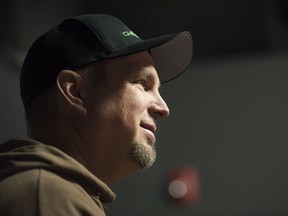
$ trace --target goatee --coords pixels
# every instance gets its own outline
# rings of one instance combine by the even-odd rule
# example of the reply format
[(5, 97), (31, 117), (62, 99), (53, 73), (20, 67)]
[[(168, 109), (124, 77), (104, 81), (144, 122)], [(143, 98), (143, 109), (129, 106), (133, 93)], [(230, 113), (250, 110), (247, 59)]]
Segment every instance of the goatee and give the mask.
[(155, 162), (157, 154), (155, 146), (155, 142), (152, 142), (152, 141), (147, 144), (145, 144), (135, 143), (132, 148), (130, 153), (133, 160), (137, 163), (141, 170), (142, 169), (147, 168), (151, 166)]

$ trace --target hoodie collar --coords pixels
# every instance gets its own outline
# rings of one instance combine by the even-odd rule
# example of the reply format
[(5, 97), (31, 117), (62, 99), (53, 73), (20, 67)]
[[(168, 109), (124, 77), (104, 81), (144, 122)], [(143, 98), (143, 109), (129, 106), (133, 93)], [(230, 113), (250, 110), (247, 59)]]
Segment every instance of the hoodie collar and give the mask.
[(111, 190), (105, 183), (95, 176), (86, 168), (74, 159), (58, 149), (52, 146), (43, 144), (35, 140), (24, 138), (17, 138), (0, 145), (0, 161), (1, 165), (0, 172), (0, 179), (21, 171), (32, 169), (44, 169), (66, 178), (68, 178), (78, 183), (85, 189), (87, 193), (94, 197), (99, 197), (100, 201), (104, 203), (109, 203), (115, 200), (116, 195)]

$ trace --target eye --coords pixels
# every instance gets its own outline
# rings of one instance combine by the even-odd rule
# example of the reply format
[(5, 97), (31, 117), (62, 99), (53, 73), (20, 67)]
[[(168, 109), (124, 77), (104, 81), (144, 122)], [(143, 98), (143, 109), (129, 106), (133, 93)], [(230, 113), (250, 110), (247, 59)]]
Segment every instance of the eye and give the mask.
[(143, 89), (146, 91), (147, 89), (146, 80), (138, 80), (137, 79), (136, 84), (142, 85), (140, 86), (144, 88)]

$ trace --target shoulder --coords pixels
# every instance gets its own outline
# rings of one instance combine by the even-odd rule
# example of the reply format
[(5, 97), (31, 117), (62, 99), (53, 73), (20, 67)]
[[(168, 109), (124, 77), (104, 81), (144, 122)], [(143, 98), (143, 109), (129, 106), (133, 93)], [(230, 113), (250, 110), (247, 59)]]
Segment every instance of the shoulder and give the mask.
[(6, 215), (37, 215), (37, 201), (36, 203), (37, 197), (37, 170), (30, 170), (28, 171), (23, 171), (9, 176), (5, 178), (0, 181), (0, 213), (5, 212)]
[[(77, 215), (77, 212), (86, 212), (92, 215), (103, 215), (102, 204), (98, 202), (97, 205), (93, 198), (78, 184), (73, 181), (69, 180), (69, 178), (64, 178), (60, 176), (45, 170), (41, 170), (40, 174), (41, 176), (39, 183), (39, 205), (43, 211), (51, 211), (48, 206), (50, 205), (58, 207), (63, 213), (68, 212), (72, 215)], [(57, 215), (62, 212), (56, 211)], [(49, 205), (46, 204), (49, 203)]]
[(7, 196), (0, 196), (0, 212), (4, 207), (4, 203), (12, 208), (19, 206), (22, 211), (19, 215), (26, 215), (24, 212), (29, 212), (27, 215), (41, 215), (45, 216), (60, 215), (92, 215), (99, 216), (104, 215), (102, 208), (102, 204), (93, 200), (81, 186), (74, 182), (46, 170), (40, 169), (33, 169), (31, 170), (25, 171), (9, 177), (1, 181), (0, 186), (0, 194), (7, 194)]

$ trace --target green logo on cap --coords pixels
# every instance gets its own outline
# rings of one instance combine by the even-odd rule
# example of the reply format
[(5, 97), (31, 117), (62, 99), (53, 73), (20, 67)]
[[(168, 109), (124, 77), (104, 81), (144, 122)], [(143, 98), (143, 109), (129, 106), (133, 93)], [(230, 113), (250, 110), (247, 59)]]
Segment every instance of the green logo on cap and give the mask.
[(126, 37), (133, 36), (139, 38), (138, 35), (137, 36), (134, 32), (130, 31), (125, 31), (121, 33)]

